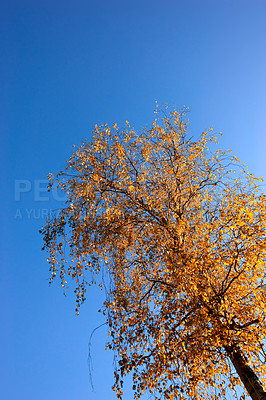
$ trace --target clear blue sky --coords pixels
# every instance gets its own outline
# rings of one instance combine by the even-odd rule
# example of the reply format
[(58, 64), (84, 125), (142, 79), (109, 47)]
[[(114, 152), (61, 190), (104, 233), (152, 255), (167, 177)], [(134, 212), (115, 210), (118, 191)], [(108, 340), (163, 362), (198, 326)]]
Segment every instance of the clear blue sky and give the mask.
[[(265, 153), (266, 137), (266, 2), (255, 0), (201, 0), (129, 1), (11, 0), (1, 2), (0, 18), (1, 124), (2, 199), (1, 280), (1, 343), (3, 347), (1, 354), (1, 394), (3, 399), (12, 400), (110, 400), (115, 398), (112, 389), (112, 353), (104, 351), (107, 333), (105, 328), (100, 328), (94, 336), (92, 350), (94, 366), (93, 376), (95, 391), (90, 388), (87, 360), (89, 335), (104, 320), (97, 311), (101, 304), (102, 298), (98, 290), (92, 289), (79, 317), (75, 317), (73, 296), (70, 292), (64, 297), (57, 281), (50, 288), (48, 284), (49, 274), (45, 254), (40, 250), (42, 243), (38, 230), (44, 222), (45, 211), (61, 203), (42, 192), (47, 173), (60, 171), (71, 153), (73, 144), (80, 144), (82, 138), (89, 138), (94, 123), (115, 122), (122, 124), (127, 120), (138, 129), (152, 120), (155, 103), (190, 107), (192, 134), (198, 135), (201, 131), (213, 125), (216, 132), (222, 131), (221, 147), (230, 149), (257, 175), (266, 175)], [(132, 400), (129, 389), (124, 399)]]

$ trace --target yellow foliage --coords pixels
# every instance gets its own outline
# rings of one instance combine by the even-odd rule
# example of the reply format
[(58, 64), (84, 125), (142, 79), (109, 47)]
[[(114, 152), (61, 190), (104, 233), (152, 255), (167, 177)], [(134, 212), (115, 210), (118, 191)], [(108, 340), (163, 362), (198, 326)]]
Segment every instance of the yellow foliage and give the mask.
[[(230, 159), (228, 151), (212, 150), (218, 139), (205, 132), (197, 139), (188, 137), (185, 111), (175, 112), (156, 119), (150, 128), (137, 135), (128, 124), (121, 131), (115, 123), (112, 128), (96, 126), (92, 143), (85, 141), (70, 159), (65, 173), (60, 173), (54, 181), (68, 196), (66, 207), (56, 216), (48, 220), (42, 231), (46, 248), (50, 254), (49, 260), (53, 279), (58, 271), (64, 286), (66, 274), (76, 281), (77, 310), (84, 298), (87, 286), (96, 281), (99, 271), (103, 270), (104, 285), (109, 291), (105, 304), (105, 311), (110, 329), (110, 340), (118, 355), (120, 368), (116, 373), (115, 389), (119, 399), (122, 395), (121, 378), (133, 370), (133, 385), (136, 399), (146, 390), (153, 392), (156, 398), (181, 399), (225, 398), (229, 387), (233, 394), (240, 381), (231, 374), (238, 361), (248, 366), (263, 380), (266, 370), (260, 354), (266, 332), (265, 260), (266, 254), (265, 226), (266, 222), (265, 194), (258, 192), (257, 179), (239, 166), (237, 157)], [(239, 167), (238, 178), (232, 171)]]

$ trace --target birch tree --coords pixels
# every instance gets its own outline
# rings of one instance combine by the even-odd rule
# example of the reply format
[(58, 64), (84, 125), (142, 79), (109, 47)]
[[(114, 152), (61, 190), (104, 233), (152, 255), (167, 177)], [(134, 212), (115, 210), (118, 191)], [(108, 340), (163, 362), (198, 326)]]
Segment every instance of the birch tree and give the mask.
[(109, 327), (109, 347), (115, 351), (118, 363), (114, 373), (115, 377), (114, 389), (118, 399), (122, 398), (124, 376), (132, 373), (134, 398), (139, 399), (145, 391), (151, 392), (155, 399), (225, 399), (229, 392), (237, 398), (239, 385), (243, 386), (245, 393), (255, 400), (266, 399), (264, 344), (266, 329), (265, 261), (266, 251), (265, 230), (266, 218), (265, 195), (259, 188), (260, 179), (256, 178), (228, 151), (219, 150), (211, 130), (203, 133), (196, 139), (190, 136), (185, 110), (158, 115), (149, 129), (144, 129), (139, 135), (128, 123), (122, 130), (116, 125), (95, 127), (92, 142), (84, 141), (69, 159), (66, 170), (55, 176), (50, 175), (51, 186), (59, 187), (67, 196), (65, 207), (58, 213), (51, 216), (41, 231), (44, 239), (44, 247), (49, 253), (51, 280), (59, 276), (64, 291), (71, 279), (75, 281), (76, 308), (77, 314), (91, 284), (96, 283), (106, 291), (106, 300), (102, 309)]

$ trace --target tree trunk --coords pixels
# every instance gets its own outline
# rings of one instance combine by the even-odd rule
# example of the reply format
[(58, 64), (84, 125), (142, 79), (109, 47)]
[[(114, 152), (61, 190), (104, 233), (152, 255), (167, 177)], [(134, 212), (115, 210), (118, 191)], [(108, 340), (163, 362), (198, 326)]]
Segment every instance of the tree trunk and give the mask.
[(260, 381), (255, 372), (251, 369), (247, 363), (247, 361), (241, 351), (236, 344), (231, 344), (233, 345), (224, 346), (225, 350), (236, 370), (243, 384), (250, 396), (254, 400), (266, 400), (266, 394)]

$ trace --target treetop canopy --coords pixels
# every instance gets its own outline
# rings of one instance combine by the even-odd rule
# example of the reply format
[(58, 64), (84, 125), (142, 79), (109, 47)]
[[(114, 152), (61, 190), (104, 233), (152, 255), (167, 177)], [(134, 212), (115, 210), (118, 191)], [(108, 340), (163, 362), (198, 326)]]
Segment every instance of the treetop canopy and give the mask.
[(137, 134), (128, 122), (122, 130), (116, 125), (95, 127), (92, 142), (84, 141), (69, 160), (65, 171), (50, 177), (51, 185), (58, 185), (67, 195), (66, 205), (58, 214), (52, 215), (41, 231), (44, 237), (44, 248), (48, 251), (52, 280), (58, 273), (64, 290), (72, 277), (76, 285), (77, 313), (90, 284), (95, 282), (101, 270), (99, 284), (106, 292), (104, 311), (109, 327), (110, 341), (108, 346), (115, 350), (119, 362), (115, 372), (116, 382), (114, 386), (118, 397), (122, 396), (123, 376), (133, 370), (133, 388), (137, 399), (147, 389), (157, 398), (186, 399), (226, 398), (226, 391), (235, 389), (246, 378), (234, 376), (232, 367), (242, 360), (262, 379), (265, 374), (265, 365), (262, 361), (263, 343), (266, 331), (265, 316), (265, 223), (266, 219), (265, 196), (258, 188), (259, 179), (247, 172), (236, 157), (230, 156), (229, 151), (217, 150), (217, 138), (212, 135), (212, 131), (203, 132), (198, 139), (189, 136), (185, 110), (159, 114), (149, 129)]

